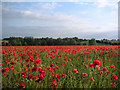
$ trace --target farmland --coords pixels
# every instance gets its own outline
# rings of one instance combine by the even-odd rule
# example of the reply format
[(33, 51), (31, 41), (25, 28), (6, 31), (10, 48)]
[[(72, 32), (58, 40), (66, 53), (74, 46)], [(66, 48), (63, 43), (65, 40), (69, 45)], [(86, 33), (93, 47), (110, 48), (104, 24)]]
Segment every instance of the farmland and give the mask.
[(99, 46), (95, 45), (97, 46), (3, 46), (2, 49), (2, 88), (118, 88), (120, 85), (119, 80), (120, 82), (120, 54), (118, 51), (118, 46)]

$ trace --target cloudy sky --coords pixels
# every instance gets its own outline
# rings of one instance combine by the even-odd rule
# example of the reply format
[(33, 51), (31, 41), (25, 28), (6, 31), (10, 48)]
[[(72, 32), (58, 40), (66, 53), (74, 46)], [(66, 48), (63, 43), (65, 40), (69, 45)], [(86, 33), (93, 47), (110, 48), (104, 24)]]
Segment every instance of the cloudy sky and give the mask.
[(69, 37), (90, 38), (103, 39), (103, 38), (110, 39), (117, 39), (118, 37), (118, 3), (116, 2), (107, 2), (107, 0), (102, 0), (105, 2), (100, 2), (101, 0), (96, 1), (98, 2), (25, 2), (3, 2), (2, 5), (2, 26), (2, 36), (3, 38), (12, 36), (23, 37), (27, 36), (40, 37), (50, 37), (55, 38), (62, 37), (60, 38)]

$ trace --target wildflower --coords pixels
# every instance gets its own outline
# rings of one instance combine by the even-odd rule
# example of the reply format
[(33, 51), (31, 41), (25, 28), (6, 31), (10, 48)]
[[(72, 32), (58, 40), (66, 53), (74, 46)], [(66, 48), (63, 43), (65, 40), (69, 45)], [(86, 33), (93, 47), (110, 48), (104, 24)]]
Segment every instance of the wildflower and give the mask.
[(11, 64), (10, 69), (14, 69), (14, 66), (12, 65)]
[(21, 88), (19, 89), (24, 88), (25, 88), (25, 82), (24, 84), (23, 82), (19, 84), (18, 88)]
[(28, 64), (27, 67), (29, 68), (31, 65), (32, 64)]
[(116, 66), (112, 65), (110, 66), (108, 67), (110, 68), (114, 68)]
[(27, 79), (31, 79), (32, 78), (32, 74), (29, 74)]
[(101, 72), (99, 72), (99, 75), (101, 75)]
[(57, 69), (58, 69), (58, 66), (54, 67)]
[(84, 66), (87, 67), (86, 63)]
[(91, 81), (95, 81), (93, 77), (91, 77)]
[(43, 76), (39, 75), (39, 79), (34, 82), (37, 82), (41, 81), (45, 78)]
[(78, 73), (77, 69), (74, 69), (73, 74), (74, 72)]
[(101, 62), (98, 60), (94, 60), (93, 63), (94, 66), (99, 65), (97, 66), (101, 66)]
[(91, 63), (90, 62), (89, 67), (94, 67), (93, 63)]
[(14, 75), (15, 71), (15, 70), (12, 71)]
[(120, 71), (117, 72), (120, 74)]
[(27, 69), (28, 68), (24, 67), (24, 70), (27, 71)]
[(116, 85), (116, 83), (110, 83), (112, 84), (110, 85), (115, 87)]
[(56, 81), (58, 80), (54, 79), (53, 78), (51, 87), (53, 88), (57, 88), (57, 84)]
[(115, 75), (114, 74), (113, 79), (117, 79), (119, 78)]
[(110, 74), (113, 75), (114, 75), (114, 73)]
[(54, 65), (55, 64), (50, 64), (50, 67), (53, 67)]
[(62, 77), (63, 79), (66, 75), (67, 74), (63, 74), (62, 72)]
[(19, 74), (19, 72), (15, 73), (18, 74)]
[(60, 79), (60, 75), (59, 74), (55, 74), (54, 78), (55, 76), (55, 78)]
[(95, 66), (99, 69), (101, 68), (97, 65)]
[(109, 73), (109, 71), (106, 72)]
[(41, 59), (39, 59), (35, 61), (35, 64), (40, 64), (41, 63)]
[(21, 60), (17, 61), (20, 63), (23, 61)]
[(81, 74), (85, 77), (88, 76), (87, 73), (83, 73)]
[(37, 67), (33, 67), (32, 70), (32, 72), (37, 72)]
[(106, 66), (104, 69), (103, 67), (103, 71), (107, 71), (107, 70)]
[(64, 62), (62, 65), (63, 66), (65, 66)]

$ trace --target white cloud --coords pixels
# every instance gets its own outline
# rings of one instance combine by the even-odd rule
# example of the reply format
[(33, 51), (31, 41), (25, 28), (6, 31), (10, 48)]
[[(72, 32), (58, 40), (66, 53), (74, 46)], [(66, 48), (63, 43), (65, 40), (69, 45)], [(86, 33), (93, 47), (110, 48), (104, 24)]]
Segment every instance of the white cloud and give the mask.
[(88, 14), (88, 12), (86, 11), (81, 11), (83, 12), (79, 12), (79, 14)]
[[(46, 28), (49, 30), (56, 30), (56, 31), (60, 29), (61, 30), (67, 32), (74, 32), (72, 33), (77, 32), (100, 32), (109, 31), (116, 30), (115, 26), (116, 27), (118, 27), (114, 24), (108, 24), (105, 26), (100, 26), (94, 23), (91, 23), (93, 22), (86, 19), (76, 17), (76, 16), (64, 14), (56, 13), (53, 15), (51, 15), (39, 12), (25, 11), (5, 11), (4, 9), (3, 14), (3, 18), (4, 22), (7, 22), (7, 24), (9, 19), (13, 20), (16, 19), (26, 20), (28, 23), (32, 22), (37, 24), (40, 23), (44, 23), (46, 27), (53, 27), (51, 28)], [(7, 14), (8, 12), (9, 14), (9, 15)], [(42, 25), (41, 27), (43, 27)]]
[(82, 2), (78, 4), (84, 5), (88, 5), (88, 3)]
[(84, 5), (88, 5), (88, 2), (73, 2), (76, 4)]
[(37, 5), (45, 9), (53, 9), (57, 7), (61, 7), (61, 5), (55, 2), (50, 2), (52, 3), (40, 3)]
[[(57, 13), (57, 12), (51, 15), (52, 14), (44, 13), (39, 11), (35, 11), (31, 10), (33, 11), (28, 10), (24, 11), (20, 10), (13, 10), (5, 8), (3, 8), (3, 20), (4, 24), (6, 22), (8, 25), (13, 23), (14, 24), (12, 20), (16, 20), (17, 18), (18, 22), (19, 22), (18, 18), (19, 19), (27, 22), (26, 23), (31, 26), (30, 22), (31, 23), (34, 23), (34, 25), (37, 24), (37, 25), (39, 24), (38, 28), (32, 27), (32, 28), (31, 32), (33, 30), (34, 32), (34, 28), (39, 31), (39, 28), (39, 27), (43, 30), (40, 32), (46, 31), (43, 33), (47, 32), (46, 33), (50, 31), (54, 32), (53, 33), (58, 31), (59, 29), (61, 32), (65, 32), (68, 33), (66, 32), (76, 33), (93, 32), (104, 32), (109, 31), (107, 32), (117, 30), (117, 25), (113, 23), (108, 23), (108, 24), (103, 26), (102, 24), (100, 27), (99, 23), (97, 24), (98, 23), (93, 23), (93, 22), (89, 20), (84, 18), (80, 18), (76, 16), (72, 15), (65, 14), (59, 13)], [(79, 12), (82, 14), (87, 14), (87, 12), (83, 11), (85, 12)], [(20, 32), (22, 31), (17, 30)], [(29, 31), (28, 29), (26, 32)], [(41, 27), (45, 27), (43, 28), (41, 28)], [(25, 29), (23, 28), (22, 28), (23, 30)], [(44, 22), (44, 26), (43, 24)]]
[(108, 0), (98, 0), (93, 4), (96, 5), (100, 8), (107, 7), (119, 8), (118, 7), (118, 5), (116, 1), (112, 2), (111, 2)]
[(111, 11), (110, 15), (113, 16), (114, 15), (118, 15), (118, 12), (116, 11)]

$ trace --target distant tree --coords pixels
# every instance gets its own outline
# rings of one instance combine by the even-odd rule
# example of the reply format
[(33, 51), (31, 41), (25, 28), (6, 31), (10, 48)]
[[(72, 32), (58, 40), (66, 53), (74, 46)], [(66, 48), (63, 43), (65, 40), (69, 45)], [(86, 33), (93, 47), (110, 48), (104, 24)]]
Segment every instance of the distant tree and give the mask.
[(96, 45), (96, 40), (95, 39), (91, 39), (90, 41), (89, 39), (89, 45)]
[(83, 43), (83, 45), (88, 45), (85, 43)]
[(101, 43), (101, 41), (100, 40), (96, 40), (96, 43)]
[(110, 45), (113, 43), (109, 42), (108, 41), (109, 45)]
[[(11, 37), (9, 38), (4, 38), (1, 43), (2, 43), (3, 46), (30, 46), (28, 45), (32, 46), (31, 45), (35, 46), (39, 45), (37, 46), (41, 45), (43, 46), (47, 45), (51, 46), (50, 45), (96, 45), (96, 43), (102, 43), (104, 45), (118, 45), (116, 44), (120, 45), (120, 42), (118, 40), (113, 42), (113, 41), (105, 39), (101, 40), (89, 39), (91, 40), (85, 39), (78, 39), (77, 37), (69, 38), (68, 37), (61, 39), (63, 38), (59, 38), (55, 39), (47, 37), (45, 38), (40, 38), (26, 37), (23, 38), (19, 37)], [(88, 44), (87, 43), (88, 41)]]

